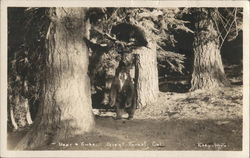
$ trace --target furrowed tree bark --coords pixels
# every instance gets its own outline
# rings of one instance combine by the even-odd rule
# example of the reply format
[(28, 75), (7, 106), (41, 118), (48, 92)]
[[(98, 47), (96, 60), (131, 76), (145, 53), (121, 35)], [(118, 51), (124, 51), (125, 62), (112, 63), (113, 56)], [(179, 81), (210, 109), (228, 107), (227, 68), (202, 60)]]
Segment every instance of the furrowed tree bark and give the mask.
[(135, 80), (136, 88), (137, 94), (136, 92), (137, 98), (137, 103), (138, 107), (142, 109), (149, 105), (153, 104), (157, 99), (159, 91), (158, 78), (157, 60), (156, 51), (156, 43), (153, 41), (149, 41), (148, 46), (149, 47), (143, 47), (136, 49), (134, 53), (136, 54), (135, 75)]
[(16, 147), (17, 150), (26, 149), (30, 149), (62, 140), (71, 137), (84, 134), (85, 132), (89, 132), (94, 126), (94, 118), (92, 112), (91, 101), (90, 82), (87, 74), (88, 68), (88, 50), (86, 45), (82, 39), (88, 32), (85, 26), (87, 21), (85, 16), (87, 9), (79, 8), (54, 8), (50, 10), (50, 17), (52, 21), (49, 27), (49, 30), (47, 34), (47, 57), (46, 68), (44, 78), (43, 99), (42, 103), (39, 107), (38, 115), (35, 120), (31, 129), (24, 138), (20, 141)]
[(211, 10), (203, 8), (199, 10), (197, 17), (195, 26), (197, 31), (195, 34), (193, 46), (194, 56), (194, 61), (190, 92), (191, 91), (201, 89), (213, 89), (229, 85), (229, 81), (226, 77), (220, 53), (218, 33), (215, 28), (214, 24), (210, 15)]

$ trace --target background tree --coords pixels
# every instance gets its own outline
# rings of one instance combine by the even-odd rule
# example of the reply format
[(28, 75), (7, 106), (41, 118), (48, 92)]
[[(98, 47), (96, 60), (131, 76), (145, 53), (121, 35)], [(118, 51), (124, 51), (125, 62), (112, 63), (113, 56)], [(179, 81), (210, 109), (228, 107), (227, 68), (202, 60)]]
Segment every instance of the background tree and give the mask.
[(232, 8), (228, 9), (224, 8), (219, 9), (217, 8), (195, 8), (192, 15), (195, 17), (194, 21), (195, 25), (195, 31), (193, 47), (194, 55), (194, 61), (192, 78), (191, 83), (191, 90), (202, 89), (212, 89), (220, 87), (229, 85), (230, 84), (225, 74), (220, 52), (221, 47), (225, 40), (232, 40), (237, 36), (242, 24), (242, 9)]
[(16, 149), (27, 149), (50, 143), (54, 141), (58, 141), (75, 135), (79, 135), (89, 131), (94, 127), (94, 120), (91, 108), (90, 85), (89, 78), (87, 74), (88, 66), (88, 50), (82, 38), (88, 34), (87, 21), (86, 15), (87, 9), (85, 8), (52, 8), (48, 10), (48, 15), (50, 22), (46, 36), (45, 45), (46, 43), (46, 58), (46, 62), (44, 74), (40, 74), (43, 80), (42, 98), (38, 113), (33, 126), (18, 144)]

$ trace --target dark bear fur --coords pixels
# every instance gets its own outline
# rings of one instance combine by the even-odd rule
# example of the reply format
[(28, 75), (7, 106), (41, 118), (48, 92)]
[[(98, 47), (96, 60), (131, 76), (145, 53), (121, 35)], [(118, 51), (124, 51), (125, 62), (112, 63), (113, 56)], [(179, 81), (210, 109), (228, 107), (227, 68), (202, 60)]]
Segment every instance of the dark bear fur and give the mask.
[(137, 26), (132, 24), (125, 23), (121, 23), (112, 27), (111, 32), (111, 34), (116, 35), (116, 38), (123, 41), (128, 42), (134, 41), (134, 44), (137, 46), (143, 46), (147, 47), (148, 43), (147, 39), (146, 38), (144, 30), (143, 30)]
[(135, 91), (134, 84), (133, 80), (130, 75), (130, 69), (129, 69), (125, 67), (121, 68), (119, 66), (116, 72), (116, 75), (114, 79), (111, 87), (110, 98), (110, 105), (111, 107), (115, 106), (117, 115), (116, 117), (117, 119), (121, 119), (122, 114), (124, 111), (128, 113), (128, 119), (133, 119), (134, 113), (136, 109), (136, 104)]

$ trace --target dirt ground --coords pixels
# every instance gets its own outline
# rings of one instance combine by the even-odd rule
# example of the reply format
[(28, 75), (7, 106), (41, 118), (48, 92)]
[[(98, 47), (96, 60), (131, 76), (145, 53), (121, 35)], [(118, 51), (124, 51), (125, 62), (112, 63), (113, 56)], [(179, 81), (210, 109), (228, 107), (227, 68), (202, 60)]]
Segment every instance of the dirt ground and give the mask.
[[(96, 128), (93, 132), (83, 136), (79, 136), (60, 142), (55, 142), (50, 145), (37, 148), (39, 150), (241, 150), (242, 146), (242, 103), (241, 86), (237, 86), (230, 88), (226, 88), (223, 92), (219, 91), (217, 95), (213, 95), (209, 93), (201, 93), (165, 94), (161, 94), (158, 103), (158, 108), (148, 110), (146, 109), (141, 112), (137, 111), (134, 120), (114, 120), (115, 113), (110, 112), (106, 113), (103, 112), (96, 116)], [(14, 141), (20, 138), (18, 133), (12, 133), (9, 138), (10, 143), (10, 148), (14, 147)], [(151, 112), (151, 116), (147, 115)]]
[[(180, 93), (178, 92), (161, 92), (156, 104), (148, 105), (146, 109), (137, 110), (133, 120), (114, 120), (115, 112), (100, 112), (96, 114), (96, 127), (94, 131), (82, 136), (78, 136), (59, 142), (54, 142), (50, 145), (37, 148), (36, 150), (235, 150), (242, 150), (242, 101), (243, 97), (242, 92), (242, 79), (236, 76), (230, 76), (231, 87), (209, 91), (200, 91)], [(8, 135), (9, 149), (13, 148), (24, 132), (13, 132)], [(161, 86), (161, 91), (164, 91), (164, 86)]]

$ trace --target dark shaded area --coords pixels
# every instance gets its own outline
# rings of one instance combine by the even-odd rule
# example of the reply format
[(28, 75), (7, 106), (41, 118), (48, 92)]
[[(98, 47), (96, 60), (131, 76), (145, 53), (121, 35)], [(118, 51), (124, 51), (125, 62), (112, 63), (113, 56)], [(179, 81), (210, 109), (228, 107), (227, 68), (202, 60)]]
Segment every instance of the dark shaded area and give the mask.
[[(193, 61), (194, 56), (193, 51), (193, 45), (194, 35), (190, 33), (186, 33), (182, 31), (180, 31), (175, 33), (175, 37), (178, 42), (176, 44), (176, 52), (180, 53), (185, 55), (186, 59), (184, 62), (185, 70), (185, 74), (190, 75), (192, 73)], [(189, 25), (188, 27), (190, 27)]]
[[(159, 88), (161, 92), (171, 92), (184, 93), (188, 92), (191, 86), (190, 82), (191, 80), (191, 73), (190, 75), (182, 76), (180, 75), (179, 77), (178, 75), (174, 76), (168, 76), (165, 78), (160, 79), (160, 83)], [(224, 68), (227, 79), (229, 79), (229, 80), (232, 86), (233, 85), (239, 86), (243, 85), (243, 74), (242, 63), (238, 64), (225, 65)]]
[(224, 67), (227, 78), (231, 81), (229, 82), (233, 85), (243, 85), (243, 71), (242, 64), (238, 64), (240, 65), (230, 65)]
[(162, 92), (171, 92), (184, 93), (188, 92), (191, 86), (190, 82), (189, 81), (190, 79), (189, 78), (181, 77), (180, 78), (174, 77), (170, 78), (172, 77), (168, 77), (162, 81), (160, 81), (159, 90)]
[(95, 109), (110, 109), (111, 107), (107, 105), (103, 105), (102, 103), (104, 96), (104, 92), (102, 91), (97, 90), (97, 91), (96, 93), (91, 95), (92, 103), (92, 108)]
[[(44, 75), (42, 75), (46, 61), (45, 40), (48, 27), (50, 21), (46, 15), (47, 8), (33, 8), (29, 9), (22, 7), (9, 7), (8, 10), (8, 97), (16, 95), (21, 95), (29, 100), (30, 111), (33, 121), (37, 113), (41, 95), (44, 78), (43, 79)], [(27, 84), (28, 90), (24, 88), (24, 82), (28, 83)], [(11, 105), (8, 99), (8, 107)]]
[(230, 84), (238, 86), (243, 85), (243, 81), (239, 81), (237, 82), (233, 82)]
[[(20, 7), (16, 8), (10, 7), (12, 8), (8, 8), (7, 12), (8, 20), (8, 55), (11, 56), (15, 53), (14, 52), (18, 50), (20, 46), (23, 42), (24, 38), (24, 27), (19, 27), (24, 25), (25, 15), (24, 17), (24, 12), (25, 8)], [(20, 16), (17, 16), (18, 15)]]
[(88, 14), (85, 16), (89, 17), (91, 25), (92, 24), (97, 24), (102, 20), (104, 20), (105, 16), (104, 12), (104, 8), (100, 8), (92, 7), (94, 8), (89, 8), (86, 14)]
[(238, 36), (235, 38), (237, 39), (227, 42), (222, 46), (221, 53), (222, 58), (225, 72), (227, 77), (230, 81), (232, 85), (243, 85), (243, 31), (240, 31)]
[(224, 65), (234, 65), (234, 64), (238, 65), (242, 65), (243, 55), (243, 31), (240, 31), (239, 34), (236, 39), (231, 41), (227, 42), (224, 43), (221, 49), (221, 54)]
[[(183, 93), (188, 92), (191, 86), (191, 78), (193, 66), (193, 57), (194, 59), (193, 50), (193, 46), (194, 34), (190, 33), (187, 33), (181, 30), (179, 30), (174, 32), (174, 36), (177, 42), (175, 45), (175, 47), (171, 47), (166, 50), (177, 52), (184, 55), (185, 55), (186, 59), (184, 61), (183, 65), (185, 66), (184, 70), (182, 74), (176, 72), (172, 72), (166, 69), (162, 68), (158, 68), (160, 78), (159, 80), (159, 84), (160, 82), (159, 88), (161, 92), (172, 92)], [(194, 21), (194, 17), (190, 15), (186, 14), (184, 14), (181, 19), (187, 21)], [(192, 23), (187, 23), (186, 26), (187, 27), (194, 31), (194, 24)]]

